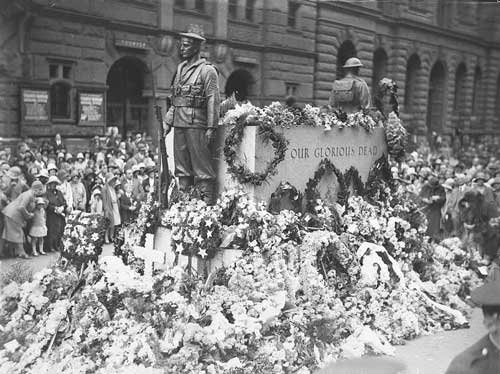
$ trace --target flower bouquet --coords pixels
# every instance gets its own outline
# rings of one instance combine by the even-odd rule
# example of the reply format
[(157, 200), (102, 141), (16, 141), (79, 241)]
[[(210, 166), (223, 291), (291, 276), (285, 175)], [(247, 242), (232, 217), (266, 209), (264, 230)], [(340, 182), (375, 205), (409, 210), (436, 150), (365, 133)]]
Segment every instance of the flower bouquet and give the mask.
[(63, 244), (63, 248), (61, 252), (61, 256), (69, 261), (69, 263), (79, 268), (91, 262), (97, 262), (98, 257), (102, 252), (102, 247), (104, 243), (105, 232), (108, 224), (107, 219), (101, 215), (76, 211), (69, 216), (67, 220), (62, 240)]

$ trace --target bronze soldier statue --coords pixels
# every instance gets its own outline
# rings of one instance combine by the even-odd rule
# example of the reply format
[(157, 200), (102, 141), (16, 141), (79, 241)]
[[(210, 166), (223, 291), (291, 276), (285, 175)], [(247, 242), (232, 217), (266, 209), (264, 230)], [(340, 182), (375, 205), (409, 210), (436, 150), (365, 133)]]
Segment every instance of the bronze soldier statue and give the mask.
[(345, 77), (339, 80), (335, 80), (333, 84), (332, 92), (330, 96), (329, 105), (334, 109), (340, 108), (349, 113), (353, 113), (363, 109), (369, 109), (371, 104), (371, 100), (368, 87), (365, 81), (358, 77), (359, 73), (359, 69), (363, 66), (361, 62), (358, 58), (352, 57), (347, 60), (343, 67), (345, 73)]
[(195, 182), (204, 200), (209, 204), (215, 203), (215, 182), (216, 176), (210, 147), (214, 137), (219, 118), (219, 107), (220, 103), (218, 77), (216, 69), (204, 59), (200, 57), (200, 50), (205, 38), (196, 32), (180, 33), (180, 55), (183, 61), (178, 65), (171, 90), (171, 106), (162, 125), (166, 134), (174, 127), (174, 148), (175, 174), (178, 178), (180, 190), (187, 191)]

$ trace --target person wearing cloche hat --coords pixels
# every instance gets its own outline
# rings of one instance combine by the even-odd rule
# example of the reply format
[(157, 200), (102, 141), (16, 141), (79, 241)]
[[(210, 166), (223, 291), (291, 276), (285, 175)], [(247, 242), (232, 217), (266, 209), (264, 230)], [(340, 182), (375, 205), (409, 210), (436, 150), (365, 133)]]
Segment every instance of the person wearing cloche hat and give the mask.
[(495, 198), (495, 196), (492, 188), (485, 183), (488, 181), (488, 177), (486, 173), (482, 172), (477, 172), (473, 180), (474, 186), (473, 184), (473, 189), (479, 192), (483, 195), (485, 204), (494, 204)]
[(76, 161), (73, 166), (75, 170), (77, 170), (81, 173), (83, 174), (84, 171), (87, 167), (87, 162), (84, 157), (83, 153), (79, 152), (76, 157)]
[(0, 242), (0, 254), (3, 254), (4, 245), (5, 241), (14, 244), (15, 251), (15, 255), (22, 258), (28, 258), (28, 256), (24, 249), (25, 236), (24, 229), (27, 225), (28, 221), (33, 217), (33, 212), (35, 205), (36, 198), (42, 196), (45, 192), (43, 184), (39, 181), (34, 181), (32, 184), (30, 189), (20, 194), (17, 198), (12, 201), (2, 210), (4, 221), (3, 230)]
[(82, 183), (81, 178), (80, 172), (74, 169), (71, 174), (71, 179), (70, 184), (73, 201), (73, 209), (76, 210), (85, 211), (87, 203), (87, 191), (84, 184)]
[(422, 187), (420, 194), (421, 201), (426, 205), (424, 209), (428, 221), (427, 234), (430, 238), (436, 241), (439, 241), (441, 233), (440, 227), (441, 221), (441, 210), (446, 200), (446, 196), (444, 188), (439, 184), (439, 180), (435, 174), (431, 173)]
[(47, 211), (47, 235), (44, 246), (46, 252), (61, 250), (61, 242), (65, 225), (65, 216), (68, 211), (68, 206), (63, 194), (57, 187), (62, 183), (57, 176), (50, 176), (47, 182), (47, 197), (48, 203), (46, 213)]
[(103, 215), (103, 205), (101, 189), (99, 188), (94, 188), (92, 191), (91, 195), (90, 204), (90, 211), (92, 214), (96, 214)]
[(476, 343), (454, 358), (447, 369), (446, 374), (500, 374), (500, 272), (496, 271), (491, 274), (483, 285), (472, 291), (471, 295), (472, 301), (481, 306), (483, 314), (483, 323), (489, 333)]
[(29, 234), (31, 238), (32, 252), (33, 256), (41, 255), (45, 254), (44, 249), (44, 240), (47, 234), (46, 213), (47, 200), (41, 196), (36, 199), (36, 206), (30, 228)]
[(118, 197), (115, 190), (115, 185), (117, 178), (114, 173), (108, 172), (106, 175), (106, 182), (102, 190), (102, 194), (103, 208), (104, 215), (109, 221), (109, 225), (105, 235), (105, 242), (110, 243), (113, 239), (114, 241), (115, 227), (121, 224), (121, 219), (119, 211), (119, 202)]

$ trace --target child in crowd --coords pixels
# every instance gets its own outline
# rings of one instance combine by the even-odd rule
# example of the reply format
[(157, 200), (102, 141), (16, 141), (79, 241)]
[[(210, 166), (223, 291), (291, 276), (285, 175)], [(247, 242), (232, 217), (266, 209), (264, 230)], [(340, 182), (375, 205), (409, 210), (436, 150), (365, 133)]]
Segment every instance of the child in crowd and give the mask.
[(95, 188), (92, 192), (90, 203), (90, 210), (92, 214), (98, 214), (103, 215), (103, 203), (102, 198), (101, 191), (99, 188)]
[(32, 252), (33, 256), (37, 256), (39, 254), (43, 255), (46, 253), (43, 251), (44, 243), (44, 239), (47, 235), (46, 214), (46, 200), (42, 197), (38, 197), (36, 200), (36, 207), (32, 221), (31, 230), (30, 228), (29, 234), (32, 238), (31, 242), (32, 248)]

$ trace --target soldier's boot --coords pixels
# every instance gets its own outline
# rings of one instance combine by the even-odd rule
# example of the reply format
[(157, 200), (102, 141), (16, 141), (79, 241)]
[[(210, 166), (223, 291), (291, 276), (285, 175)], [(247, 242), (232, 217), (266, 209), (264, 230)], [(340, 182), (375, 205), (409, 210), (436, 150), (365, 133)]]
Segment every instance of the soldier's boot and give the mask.
[(216, 200), (215, 191), (215, 181), (213, 180), (202, 180), (198, 182), (198, 188), (200, 192), (201, 196), (201, 199), (208, 205), (214, 205)]
[(179, 187), (180, 191), (185, 192), (187, 192), (192, 185), (193, 187), (194, 182), (194, 178), (192, 177), (179, 177)]

